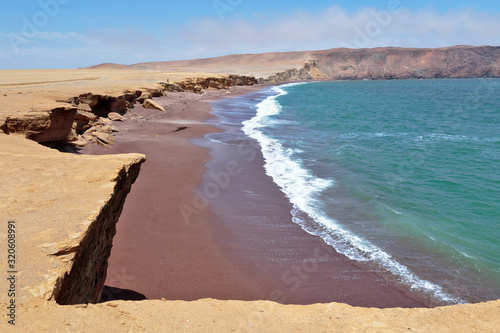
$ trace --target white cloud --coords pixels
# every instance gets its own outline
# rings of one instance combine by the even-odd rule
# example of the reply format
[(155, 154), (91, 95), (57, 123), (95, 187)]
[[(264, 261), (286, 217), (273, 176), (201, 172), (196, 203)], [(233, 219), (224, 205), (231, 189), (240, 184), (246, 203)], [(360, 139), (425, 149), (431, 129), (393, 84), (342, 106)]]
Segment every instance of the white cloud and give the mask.
[(393, 46), (416, 47), (436, 47), (460, 44), (480, 45), (485, 44), (500, 44), (500, 14), (481, 13), (471, 9), (463, 9), (446, 13), (441, 15), (431, 10), (412, 11), (401, 8), (395, 12), (372, 8), (364, 8), (351, 14), (337, 6), (332, 6), (315, 15), (305, 11), (299, 11), (287, 17), (261, 19), (256, 23), (236, 17), (223, 21), (215, 19), (206, 19), (188, 28), (181, 36), (186, 43), (200, 45), (232, 52), (251, 47), (258, 49), (267, 48), (271, 51), (273, 45), (283, 50), (316, 49), (332, 48), (341, 46), (362, 47)]

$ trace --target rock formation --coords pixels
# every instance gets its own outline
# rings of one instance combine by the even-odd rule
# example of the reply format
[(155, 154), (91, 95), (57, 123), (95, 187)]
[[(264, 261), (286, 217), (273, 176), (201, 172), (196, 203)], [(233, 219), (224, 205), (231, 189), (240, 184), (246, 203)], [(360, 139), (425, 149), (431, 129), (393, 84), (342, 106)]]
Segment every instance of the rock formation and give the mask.
[[(120, 215), (125, 198), (139, 173), (140, 166), (145, 160), (143, 155), (135, 154), (100, 156), (91, 156), (64, 154), (37, 144), (18, 135), (0, 134), (0, 161), (2, 192), (0, 215), (2, 221), (15, 221), (17, 234), (17, 252), (19, 256), (19, 277), (22, 281), (23, 289), (18, 290), (16, 297), (18, 303), (29, 303), (32, 299), (42, 298), (48, 300), (54, 300), (61, 304), (93, 303), (99, 300), (106, 276), (107, 260), (110, 254), (116, 224)], [(2, 271), (7, 271), (6, 251), (0, 255)], [(5, 279), (2, 279), (2, 289), (6, 290)]]
[(228, 89), (233, 86), (237, 86), (252, 85), (258, 83), (257, 79), (251, 76), (229, 75), (230, 76), (219, 77), (197, 78), (192, 78), (179, 82), (176, 85), (166, 84), (163, 86), (170, 91), (185, 91), (197, 93), (202, 93), (204, 89)]
[(102, 94), (86, 93), (64, 100), (60, 100), (56, 102), (62, 106), (44, 111), (29, 111), (14, 115), (0, 116), (0, 130), (6, 133), (23, 133), (27, 138), (40, 143), (50, 144), (65, 142), (80, 147), (90, 143), (97, 143), (103, 145), (110, 145), (112, 130), (103, 123), (105, 119), (124, 120), (122, 116), (134, 107), (134, 103), (142, 103), (145, 107), (164, 111), (162, 107), (152, 100), (153, 97), (162, 97), (167, 91), (202, 93), (204, 89), (227, 89), (232, 86), (247, 85), (252, 85), (257, 83), (256, 77), (233, 75), (223, 75), (216, 77), (206, 77), (188, 78), (172, 84), (157, 82), (157, 88), (142, 88), (132, 91), (127, 90), (121, 94), (108, 95)]
[(350, 50), (346, 49), (335, 49), (316, 53), (319, 69), (328, 79), (335, 80), (385, 79), (473, 78), (500, 77), (500, 47), (483, 46), (485, 47), (459, 47), (436, 49), (419, 49), (385, 48)]
[(309, 80), (357, 80), (412, 79), (457, 78), (477, 78), (500, 77), (500, 47), (485, 46), (481, 47), (472, 47), (461, 46), (452, 48), (428, 49), (386, 48), (364, 49), (334, 49), (312, 53), (312, 59), (305, 61), (303, 65), (260, 79), (259, 82), (271, 82)]
[(108, 114), (108, 118), (113, 121), (119, 121), (123, 122), (125, 119), (124, 117), (117, 113), (113, 112), (112, 112)]
[(2, 121), (0, 118), (0, 128), (5, 134), (16, 133), (24, 133), (27, 138), (40, 143), (43, 142), (62, 141), (66, 140), (71, 130), (77, 113), (77, 109), (73, 107), (61, 107), (43, 112), (33, 112), (18, 116), (8, 116)]
[(288, 70), (272, 75), (266, 79), (262, 78), (258, 79), (259, 83), (270, 82), (285, 82), (292, 81), (315, 80), (324, 80), (328, 79), (319, 69), (317, 60), (306, 60), (303, 65), (298, 66), (292, 69)]
[(161, 111), (165, 111), (165, 109), (159, 104), (154, 101), (155, 100), (149, 99), (145, 99), (143, 102), (143, 106), (146, 108), (159, 110)]

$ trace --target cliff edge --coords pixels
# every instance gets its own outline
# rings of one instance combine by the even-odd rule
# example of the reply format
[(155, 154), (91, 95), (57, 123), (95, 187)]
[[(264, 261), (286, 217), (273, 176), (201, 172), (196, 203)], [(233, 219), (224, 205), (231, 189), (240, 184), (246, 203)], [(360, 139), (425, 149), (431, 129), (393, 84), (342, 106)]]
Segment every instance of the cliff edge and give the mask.
[[(0, 241), (6, 246), (14, 243), (13, 251), (0, 251), (0, 268), (2, 272), (13, 271), (14, 281), (2, 279), (1, 290), (8, 290), (12, 283), (15, 287), (11, 299), (15, 299), (16, 304), (27, 304), (36, 299), (53, 300), (60, 304), (75, 304), (99, 301), (106, 275), (107, 261), (110, 254), (116, 224), (120, 215), (125, 198), (138, 175), (140, 166), (146, 160), (143, 155), (135, 154), (100, 156), (86, 156), (60, 153), (17, 135), (0, 134), (0, 219), (5, 227), (0, 234)], [(13, 231), (7, 232), (7, 222)]]

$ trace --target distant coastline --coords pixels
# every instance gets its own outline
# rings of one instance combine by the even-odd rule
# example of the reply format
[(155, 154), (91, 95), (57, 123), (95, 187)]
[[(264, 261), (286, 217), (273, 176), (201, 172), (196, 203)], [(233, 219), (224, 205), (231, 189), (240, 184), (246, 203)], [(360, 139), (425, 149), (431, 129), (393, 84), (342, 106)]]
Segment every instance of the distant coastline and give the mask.
[(208, 72), (223, 74), (230, 73), (255, 76), (261, 82), (275, 82), (309, 80), (362, 80), (407, 79), (460, 78), (477, 78), (500, 77), (500, 46), (459, 46), (436, 48), (415, 48), (381, 47), (369, 49), (357, 49), (337, 48), (319, 51), (283, 52), (256, 54), (244, 54), (202, 59), (140, 63), (131, 65), (104, 64), (88, 67), (90, 69), (142, 69), (151, 71), (172, 70), (178, 71), (190, 69), (202, 70)]

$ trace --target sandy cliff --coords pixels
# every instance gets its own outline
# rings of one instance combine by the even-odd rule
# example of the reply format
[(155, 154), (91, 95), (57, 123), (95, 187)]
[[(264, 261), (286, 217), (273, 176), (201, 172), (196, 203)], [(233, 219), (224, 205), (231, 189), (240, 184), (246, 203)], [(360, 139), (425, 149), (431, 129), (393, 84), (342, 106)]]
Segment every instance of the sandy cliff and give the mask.
[[(204, 89), (228, 89), (234, 86), (252, 85), (258, 82), (253, 76), (227, 75), (199, 72), (177, 72), (157, 70), (117, 69), (113, 65), (111, 69), (51, 70), (37, 70), (29, 71), (15, 70), (3, 71), (0, 80), (0, 129), (5, 133), (21, 133), (27, 138), (40, 143), (62, 142), (67, 140), (85, 142), (93, 139), (83, 140), (86, 131), (91, 127), (102, 127), (107, 126), (94, 116), (106, 118), (111, 113), (125, 114), (129, 110), (133, 108), (135, 103), (141, 103), (154, 97), (159, 97), (170, 91), (202, 93)], [(97, 143), (107, 144), (108, 139), (101, 140), (94, 138)]]
[[(16, 260), (17, 279), (16, 302), (26, 304), (35, 299), (55, 300), (61, 304), (73, 304), (99, 301), (106, 275), (107, 259), (109, 257), (116, 225), (126, 196), (139, 173), (140, 164), (144, 161), (144, 156), (136, 154), (95, 157), (63, 154), (40, 145), (17, 135), (0, 134), (1, 203), (0, 214), (2, 221), (14, 221), (17, 258), (8, 258)], [(7, 266), (7, 251), (2, 251), (0, 265), (3, 272), (10, 270)], [(2, 229), (1, 238), (3, 243), (7, 245), (7, 236)], [(6, 279), (2, 279), (2, 290), (9, 290)]]

